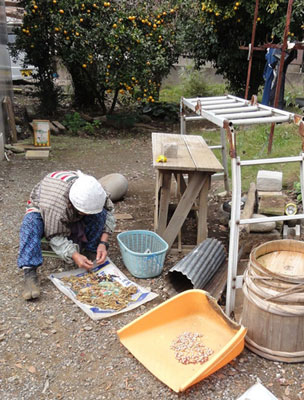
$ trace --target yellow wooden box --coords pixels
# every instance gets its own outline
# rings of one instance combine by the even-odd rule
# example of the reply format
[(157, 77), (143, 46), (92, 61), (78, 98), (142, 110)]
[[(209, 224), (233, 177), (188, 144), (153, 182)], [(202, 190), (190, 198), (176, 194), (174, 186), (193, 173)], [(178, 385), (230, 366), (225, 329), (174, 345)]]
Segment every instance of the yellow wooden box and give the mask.
[(41, 147), (49, 147), (50, 145), (50, 125), (49, 120), (33, 120), (34, 140), (34, 146)]

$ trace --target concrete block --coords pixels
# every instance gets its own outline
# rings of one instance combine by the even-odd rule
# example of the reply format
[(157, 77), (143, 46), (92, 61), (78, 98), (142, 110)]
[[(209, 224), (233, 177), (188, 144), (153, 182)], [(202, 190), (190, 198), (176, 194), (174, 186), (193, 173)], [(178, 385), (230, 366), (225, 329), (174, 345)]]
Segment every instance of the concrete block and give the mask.
[(289, 227), (288, 225), (284, 224), (283, 233), (283, 239), (294, 239), (299, 240), (300, 238), (300, 225), (296, 225), (295, 227)]
[(178, 147), (177, 143), (168, 143), (170, 144), (165, 144), (163, 147), (163, 154), (168, 158), (177, 158), (178, 152)]
[(47, 159), (49, 156), (49, 150), (27, 150), (25, 154), (25, 159), (30, 159), (34, 160), (43, 159)]
[(282, 183), (283, 173), (278, 171), (273, 171), (259, 170), (257, 176), (257, 190), (260, 191), (281, 191), (282, 189)]
[[(269, 232), (273, 231), (276, 227), (276, 222), (265, 222), (261, 223), (258, 223), (250, 224), (250, 232)], [(261, 218), (265, 217), (265, 215), (259, 214), (254, 214), (253, 213), (252, 218)]]

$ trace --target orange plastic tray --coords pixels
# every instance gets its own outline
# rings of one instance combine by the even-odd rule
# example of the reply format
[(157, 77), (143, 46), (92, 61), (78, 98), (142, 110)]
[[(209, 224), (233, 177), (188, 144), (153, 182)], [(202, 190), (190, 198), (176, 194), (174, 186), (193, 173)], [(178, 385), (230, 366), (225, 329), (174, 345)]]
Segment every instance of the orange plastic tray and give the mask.
[[(170, 299), (156, 307), (122, 328), (117, 332), (121, 342), (146, 368), (160, 380), (176, 392), (181, 392), (210, 375), (228, 363), (243, 351), (246, 329), (242, 326), (237, 324), (226, 316), (213, 298), (206, 291), (193, 289), (186, 291)], [(204, 344), (211, 348), (214, 352), (204, 364), (191, 364), (185, 365), (176, 360), (174, 352), (170, 347), (173, 341), (184, 332), (202, 333)]]

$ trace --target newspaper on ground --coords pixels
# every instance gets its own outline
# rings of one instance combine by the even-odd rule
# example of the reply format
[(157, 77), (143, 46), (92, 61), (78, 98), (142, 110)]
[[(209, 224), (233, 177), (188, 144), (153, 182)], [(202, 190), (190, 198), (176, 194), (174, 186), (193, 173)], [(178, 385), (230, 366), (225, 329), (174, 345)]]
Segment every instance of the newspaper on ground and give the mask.
[(257, 383), (256, 383), (252, 386), (240, 397), (236, 400), (278, 400), (278, 398), (274, 396), (271, 392), (262, 385), (259, 379), (258, 378)]
[[(82, 269), (71, 270), (59, 273), (51, 274), (49, 278), (59, 290), (67, 296), (91, 318), (95, 320), (106, 318), (125, 312), (129, 311), (147, 302), (152, 300), (158, 296), (156, 293), (151, 292), (149, 288), (143, 287), (128, 279), (112, 262), (108, 257), (106, 262), (100, 266), (95, 267), (91, 270), (97, 277), (97, 278), (101, 283), (100, 292), (102, 297), (107, 295), (110, 300), (111, 294), (119, 292), (119, 287), (129, 288), (132, 287), (130, 298), (131, 301), (123, 308), (119, 310), (107, 307), (103, 309), (95, 305), (86, 304), (78, 299), (77, 298), (78, 293), (72, 289), (72, 285), (69, 282), (71, 277), (79, 278), (79, 279), (88, 277), (93, 274)], [(88, 283), (87, 288), (91, 287)], [(112, 287), (108, 286), (112, 283)], [(86, 287), (81, 290), (86, 290)]]

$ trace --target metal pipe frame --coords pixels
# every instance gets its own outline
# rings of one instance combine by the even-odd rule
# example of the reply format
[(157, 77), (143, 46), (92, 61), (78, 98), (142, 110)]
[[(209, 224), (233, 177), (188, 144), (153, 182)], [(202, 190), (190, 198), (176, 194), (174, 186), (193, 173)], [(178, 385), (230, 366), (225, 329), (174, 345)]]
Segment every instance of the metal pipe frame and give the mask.
[(247, 112), (245, 112), (232, 113), (221, 115), (222, 118), (227, 119), (229, 120), (234, 118), (235, 119), (249, 118), (264, 117), (273, 115), (272, 112), (267, 110), (263, 111), (252, 111), (248, 112), (246, 111), (248, 110), (243, 110)]
[[(231, 160), (232, 182), (232, 192), (231, 215), (230, 226), (229, 249), (228, 266), (227, 283), (226, 306), (225, 312), (229, 317), (234, 310), (236, 290), (237, 267), (238, 261), (239, 233), (239, 225), (234, 222), (240, 219), (241, 197), (241, 170), (238, 166), (239, 161), (236, 157), (232, 157)], [(230, 125), (226, 129), (230, 131), (226, 133), (231, 137), (231, 146), (234, 150), (231, 149), (230, 153), (235, 153), (236, 143), (236, 138), (234, 130)]]
[(214, 105), (204, 106), (204, 110), (208, 111), (209, 110), (213, 112), (215, 110), (222, 110), (226, 112), (226, 109), (232, 108), (236, 109), (237, 108), (243, 107), (245, 110), (247, 106), (248, 107), (245, 103), (238, 103), (234, 102), (236, 103), (220, 104)]
[(184, 98), (182, 97), (180, 101), (180, 132), (182, 135), (186, 133), (185, 119), (184, 102), (183, 103)]
[(229, 185), (228, 166), (227, 153), (227, 149), (226, 132), (224, 128), (220, 128), (221, 142), (221, 150), (222, 162), (224, 169), (224, 186), (226, 191), (229, 192)]
[(235, 125), (248, 125), (265, 124), (269, 123), (288, 122), (289, 120), (289, 118), (284, 116), (276, 116), (278, 117), (273, 116), (273, 117), (256, 118), (240, 119), (231, 119), (230, 122), (231, 123)]
[[(259, 222), (280, 221), (284, 221), (300, 219), (304, 219), (304, 214), (300, 214), (293, 216), (280, 216), (251, 219), (240, 219), (241, 212), (240, 208), (241, 204), (241, 166), (296, 162), (300, 162), (302, 203), (304, 207), (304, 117), (271, 107), (258, 104), (254, 97), (249, 101), (230, 95), (223, 97), (213, 98), (200, 98), (188, 99), (182, 98), (181, 102), (181, 106), (183, 110), (183, 115), (181, 119), (181, 133), (186, 131), (185, 125), (186, 121), (206, 119), (214, 123), (221, 128), (222, 158), (224, 169), (225, 190), (228, 190), (228, 171), (226, 153), (226, 143), (228, 140), (230, 147), (229, 151), (231, 160), (232, 197), (228, 264), (226, 306), (226, 313), (229, 317), (234, 310), (235, 304), (235, 300), (236, 288), (241, 287), (242, 276), (237, 275), (239, 241), (239, 230), (241, 225), (250, 224)], [(296, 156), (264, 159), (256, 160), (247, 160), (241, 161), (237, 155), (236, 146), (236, 133), (234, 129), (234, 125), (248, 125), (270, 123), (275, 123), (277, 122), (293, 122), (299, 125), (299, 130), (302, 137), (302, 152), (300, 156)], [(185, 117), (184, 106), (197, 114), (197, 116)]]
[(300, 162), (304, 159), (302, 159), (303, 156), (299, 155), (301, 156), (282, 157), (265, 159), (255, 160), (248, 160), (240, 161), (240, 165), (243, 166), (259, 165), (266, 164), (285, 163), (296, 162)]
[(245, 225), (257, 223), (284, 221), (289, 221), (293, 220), (304, 219), (304, 214), (278, 216), (257, 218), (253, 218), (241, 219), (240, 215), (241, 187), (241, 167), (245, 166), (265, 164), (288, 163), (293, 162), (300, 162), (301, 189), (302, 197), (302, 204), (304, 207), (304, 184), (303, 180), (304, 174), (304, 152), (302, 152), (300, 156), (284, 157), (268, 159), (254, 160), (249, 160), (241, 161), (239, 157), (236, 156), (236, 146), (235, 133), (233, 130), (233, 125), (229, 124), (231, 139), (230, 143), (231, 147), (230, 152), (232, 156), (231, 161), (232, 183), (232, 197), (231, 212), (230, 229), (229, 248), (228, 265), (227, 282), (226, 305), (226, 309), (225, 311), (228, 316), (231, 316), (235, 307), (235, 303), (236, 289), (241, 287), (242, 275), (237, 275), (238, 259), (239, 237), (239, 230), (241, 225)]
[[(223, 108), (223, 111), (227, 107), (235, 108), (239, 107), (241, 112), (244, 108), (245, 111), (250, 110), (254, 107), (256, 107), (255, 110), (263, 109), (269, 111), (273, 114), (279, 114), (287, 116), (292, 118), (294, 114), (289, 112), (272, 107), (260, 104), (253, 105), (248, 101), (232, 95), (228, 95), (225, 97), (193, 98), (182, 98), (181, 101), (184, 105), (194, 112), (200, 111), (197, 107), (197, 103), (200, 102), (201, 108), (207, 110), (217, 109)], [(205, 108), (202, 104), (206, 104)], [(214, 113), (219, 113), (218, 111)], [(219, 99), (219, 101), (216, 100)]]
[(235, 222), (241, 225), (251, 224), (258, 223), (271, 222), (284, 221), (288, 221), (298, 219), (304, 219), (304, 214), (296, 214), (296, 217), (295, 215), (287, 216), (277, 216), (260, 218), (242, 219), (241, 220)]
[(200, 116), (196, 115), (198, 116), (194, 116), (186, 117), (185, 115), (184, 119), (187, 121), (191, 121), (202, 120), (206, 119), (204, 117)]
[[(294, 114), (273, 108), (274, 107), (264, 106), (259, 104), (253, 105), (246, 100), (240, 99), (237, 97), (228, 95), (226, 100), (211, 101), (210, 100), (203, 102), (199, 99), (188, 99), (182, 98), (183, 105), (195, 112), (201, 117), (210, 121), (222, 128), (224, 127), (225, 119), (235, 125), (248, 125), (268, 123), (286, 122), (294, 119)], [(196, 116), (192, 116), (190, 117), (184, 117), (188, 120), (197, 120)], [(225, 112), (225, 108), (229, 109), (228, 113)], [(251, 107), (257, 107), (253, 110)], [(247, 112), (247, 108), (249, 108), (249, 112)]]
[(241, 98), (233, 95), (228, 94), (227, 97), (230, 99), (234, 99), (235, 101), (244, 102), (246, 103), (244, 104), (249, 104), (252, 102), (246, 99)]
[(241, 112), (245, 110), (246, 112), (257, 111), (258, 111), (258, 106), (248, 106), (244, 104), (242, 107), (239, 107), (227, 109), (221, 110), (223, 109), (215, 110), (212, 112), (215, 114), (223, 114), (227, 112), (228, 113), (237, 113)]

